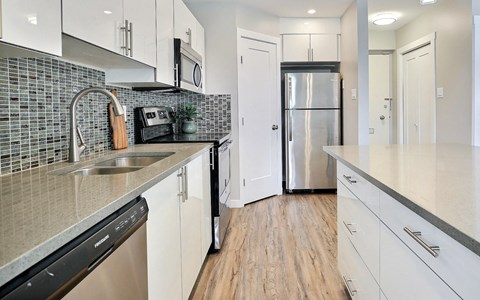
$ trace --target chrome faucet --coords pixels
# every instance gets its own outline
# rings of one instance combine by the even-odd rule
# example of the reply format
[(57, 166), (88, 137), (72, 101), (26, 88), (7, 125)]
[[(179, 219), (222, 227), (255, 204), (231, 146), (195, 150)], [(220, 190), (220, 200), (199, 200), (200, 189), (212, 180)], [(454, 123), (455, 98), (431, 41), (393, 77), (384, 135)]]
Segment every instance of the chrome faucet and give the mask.
[[(70, 139), (69, 158), (69, 162), (75, 162), (79, 161), (81, 153), (86, 149), (83, 137), (77, 124), (76, 115), (76, 108), (77, 104), (82, 97), (90, 93), (95, 92), (103, 94), (111, 99), (113, 104), (114, 112), (117, 116), (125, 114), (123, 108), (119, 101), (112, 93), (105, 89), (97, 87), (90, 87), (82, 90), (75, 95), (72, 100), (70, 107)], [(77, 140), (77, 136), (80, 140), (80, 145), (78, 145)]]

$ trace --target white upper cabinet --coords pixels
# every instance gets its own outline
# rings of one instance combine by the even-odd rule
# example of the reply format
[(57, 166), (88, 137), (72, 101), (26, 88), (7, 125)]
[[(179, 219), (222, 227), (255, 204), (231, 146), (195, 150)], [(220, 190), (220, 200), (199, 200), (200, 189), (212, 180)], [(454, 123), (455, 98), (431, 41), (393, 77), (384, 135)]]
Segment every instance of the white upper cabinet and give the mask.
[(131, 33), (130, 48), (129, 55), (137, 60), (152, 66), (156, 66), (156, 25), (155, 21), (156, 17), (156, 9), (155, 0), (124, 0), (124, 20), (132, 24), (130, 26)]
[(286, 34), (282, 36), (283, 38), (283, 61), (340, 61), (339, 52), (339, 39), (337, 34)]
[(63, 32), (71, 36), (111, 51), (117, 53), (130, 57), (141, 62), (152, 66), (156, 66), (156, 61), (155, 8), (155, 0), (140, 0), (136, 1), (130, 0), (106, 0), (102, 1), (90, 0), (79, 1), (73, 0), (63, 0)]
[(173, 86), (174, 84), (174, 46), (173, 42), (174, 36), (174, 0), (157, 0), (157, 26), (156, 30), (157, 40), (157, 58), (156, 77), (156, 81)]
[(4, 0), (0, 2), (0, 41), (11, 44), (54, 55), (61, 56), (62, 52), (61, 41), (61, 4), (59, 0)]
[(303, 35), (283, 35), (283, 61), (309, 61), (310, 55), (310, 35), (307, 34)]
[(200, 54), (203, 59), (204, 53), (204, 29), (182, 0), (174, 0), (174, 29), (175, 37), (183, 40), (183, 41), (191, 46), (193, 50)]
[(334, 34), (313, 34), (310, 36), (311, 58), (312, 61), (339, 61), (338, 35)]

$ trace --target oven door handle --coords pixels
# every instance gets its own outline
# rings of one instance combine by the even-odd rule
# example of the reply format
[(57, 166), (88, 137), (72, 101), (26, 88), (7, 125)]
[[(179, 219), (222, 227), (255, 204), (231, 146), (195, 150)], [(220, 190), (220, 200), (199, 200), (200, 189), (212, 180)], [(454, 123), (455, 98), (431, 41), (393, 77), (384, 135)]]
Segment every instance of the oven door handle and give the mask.
[(215, 170), (215, 159), (214, 161), (215, 155), (215, 150), (216, 149), (212, 148), (210, 150), (210, 162), (211, 170)]

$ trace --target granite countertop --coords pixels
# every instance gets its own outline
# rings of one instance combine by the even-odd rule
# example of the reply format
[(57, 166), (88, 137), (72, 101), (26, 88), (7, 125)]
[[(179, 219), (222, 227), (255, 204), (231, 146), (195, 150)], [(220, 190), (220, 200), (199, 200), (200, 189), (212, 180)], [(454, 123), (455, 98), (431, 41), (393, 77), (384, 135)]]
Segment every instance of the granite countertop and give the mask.
[[(76, 237), (184, 165), (211, 147), (208, 143), (188, 144), (155, 144), (131, 146), (127, 149), (112, 151), (87, 157), (75, 164), (64, 162), (9, 175), (0, 176), (0, 286), (4, 284)], [(80, 166), (87, 166), (106, 159), (134, 153), (154, 154), (160, 152), (174, 152), (174, 154), (142, 169), (134, 172), (114, 175), (91, 176), (59, 175)]]
[(329, 146), (323, 148), (326, 152), (348, 166), (371, 182), (380, 189), (394, 198), (478, 255), (480, 255), (480, 147), (451, 144), (439, 144), (435, 145), (382, 145), (360, 146)]

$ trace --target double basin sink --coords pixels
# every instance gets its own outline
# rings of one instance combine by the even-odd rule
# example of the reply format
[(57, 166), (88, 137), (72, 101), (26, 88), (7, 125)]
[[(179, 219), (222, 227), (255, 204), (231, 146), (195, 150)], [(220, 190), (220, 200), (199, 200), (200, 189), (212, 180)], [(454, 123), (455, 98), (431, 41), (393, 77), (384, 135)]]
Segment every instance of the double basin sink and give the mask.
[(58, 173), (58, 175), (64, 175), (69, 174), (85, 176), (94, 175), (111, 175), (127, 173), (137, 171), (143, 168), (159, 161), (174, 154), (174, 152), (160, 152), (153, 155), (137, 154), (132, 154), (103, 160), (94, 164), (63, 172)]

